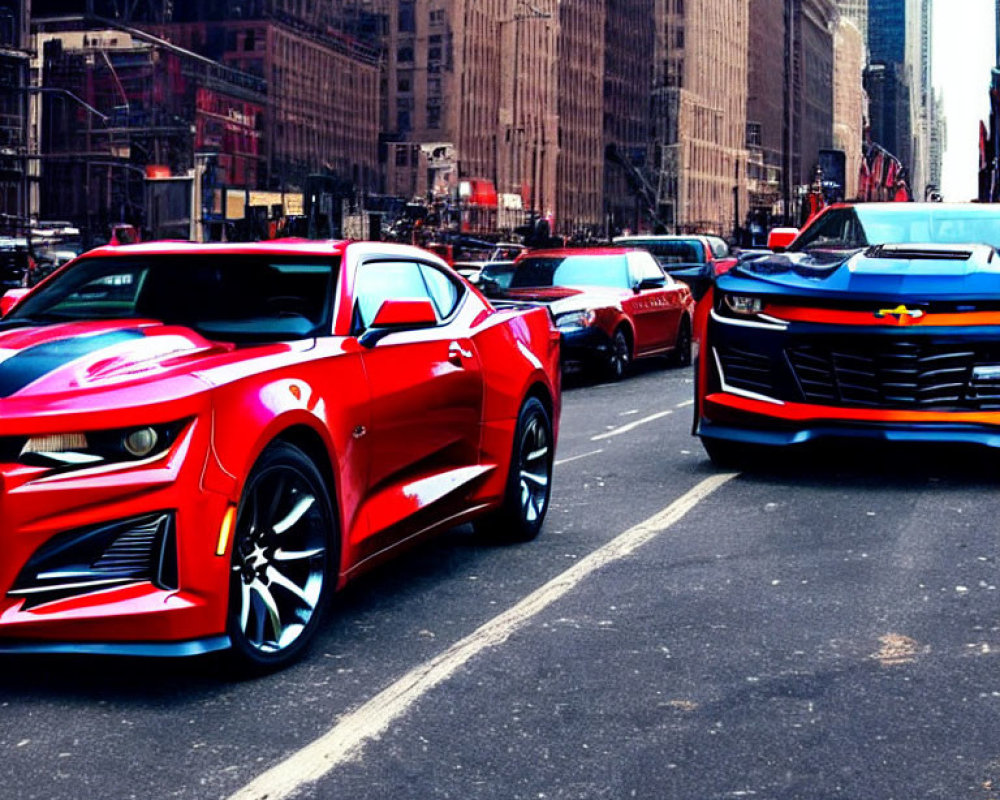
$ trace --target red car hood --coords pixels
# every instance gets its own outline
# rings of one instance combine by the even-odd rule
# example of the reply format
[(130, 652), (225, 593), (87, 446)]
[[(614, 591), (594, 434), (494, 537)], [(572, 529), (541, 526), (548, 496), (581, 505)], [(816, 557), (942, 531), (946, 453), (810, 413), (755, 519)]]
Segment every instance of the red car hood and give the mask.
[(196, 362), (206, 356), (232, 350), (231, 346), (212, 343), (187, 328), (132, 320), (124, 321), (70, 323), (0, 330), (0, 398), (9, 398), (60, 394), (138, 381), (148, 383), (151, 378), (190, 372)]
[(528, 301), (549, 304), (554, 315), (571, 311), (620, 305), (622, 298), (632, 294), (629, 290), (610, 287), (578, 286), (576, 287), (537, 287), (510, 289), (506, 290), (503, 295), (504, 299), (519, 301)]

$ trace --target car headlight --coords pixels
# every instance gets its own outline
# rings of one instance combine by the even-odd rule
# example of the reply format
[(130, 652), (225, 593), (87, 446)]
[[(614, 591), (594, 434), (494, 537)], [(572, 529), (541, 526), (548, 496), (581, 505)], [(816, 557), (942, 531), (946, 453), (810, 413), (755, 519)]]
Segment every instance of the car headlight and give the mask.
[(592, 310), (581, 310), (560, 314), (555, 317), (555, 323), (557, 328), (561, 330), (573, 330), (585, 328), (593, 325), (596, 319), (596, 313)]
[(69, 469), (95, 466), (100, 464), (139, 461), (162, 454), (172, 445), (185, 424), (185, 420), (172, 423), (138, 426), (113, 430), (49, 434), (26, 437), (5, 437), (0, 443), (0, 459), (35, 466)]
[(725, 294), (723, 297), (723, 302), (727, 310), (737, 316), (755, 316), (759, 314), (763, 311), (764, 305), (762, 298), (752, 296), (731, 294)]

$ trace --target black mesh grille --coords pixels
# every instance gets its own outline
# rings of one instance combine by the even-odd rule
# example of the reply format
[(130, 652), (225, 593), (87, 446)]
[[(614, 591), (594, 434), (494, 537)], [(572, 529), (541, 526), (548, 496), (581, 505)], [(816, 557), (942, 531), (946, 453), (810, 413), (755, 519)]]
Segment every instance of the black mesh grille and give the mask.
[(166, 524), (166, 517), (158, 517), (138, 524), (119, 535), (92, 566), (93, 572), (114, 575), (126, 575), (138, 579), (149, 579), (153, 577), (158, 558), (154, 556), (154, 550), (162, 525)]
[(766, 355), (736, 348), (725, 348), (718, 351), (726, 381), (730, 386), (752, 392), (770, 395), (773, 391), (772, 360)]
[(933, 346), (913, 341), (903, 341), (867, 342), (865, 349), (840, 346), (807, 345), (789, 348), (786, 353), (805, 400), (812, 403), (895, 408), (913, 408), (940, 406), (960, 406), (975, 400), (970, 389), (970, 382), (977, 355), (972, 348)]

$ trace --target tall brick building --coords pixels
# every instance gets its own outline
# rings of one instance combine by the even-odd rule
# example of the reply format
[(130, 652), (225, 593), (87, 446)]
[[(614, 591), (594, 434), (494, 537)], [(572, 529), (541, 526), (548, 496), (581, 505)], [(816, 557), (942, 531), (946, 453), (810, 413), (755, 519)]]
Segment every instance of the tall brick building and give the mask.
[(605, 30), (606, 16), (604, 0), (564, 0), (560, 4), (560, 29), (558, 78), (559, 156), (556, 186), (558, 194), (556, 209), (558, 230), (571, 234), (588, 234), (603, 233), (604, 165), (604, 72), (605, 54), (604, 41), (593, 32)]
[(694, 3), (681, 0), (657, 0), (654, 15), (656, 35), (653, 126), (660, 152), (659, 198), (668, 226), (679, 231), (702, 231), (730, 235), (741, 224), (747, 209), (746, 179), (747, 169), (746, 134), (747, 130), (748, 4), (743, 0), (720, 0), (710, 3)]
[(509, 228), (522, 223), (532, 214), (543, 216), (554, 213), (558, 144), (557, 76), (558, 4), (551, 0), (400, 0), (396, 19), (382, 37), (385, 59), (383, 70), (389, 128), (386, 132), (386, 191), (393, 194), (441, 197), (458, 193), (464, 207), (475, 206), (473, 220), (463, 211), (468, 228), (483, 227), (477, 219), (492, 212), (492, 225)]
[(649, 224), (649, 212), (642, 204), (640, 183), (650, 161), (649, 132), (650, 127), (649, 94), (653, 65), (648, 55), (653, 52), (654, 34), (649, 22), (653, 18), (654, 0), (606, 0), (606, 13), (604, 29), (604, 134), (605, 142), (604, 213), (609, 232), (614, 233), (627, 228), (633, 231)]
[(27, 127), (29, 52), (29, 34), (30, 0), (0, 0), (0, 232), (23, 229), (27, 210)]
[(378, 186), (379, 78), (379, 50), (331, 28), (332, 11), (328, 3), (304, 4), (283, 0), (273, 0), (265, 14), (264, 3), (214, 0), (206, 4), (192, 0), (175, 0), (168, 24), (154, 26), (158, 33), (176, 44), (266, 81), (267, 87), (263, 137), (264, 167), (262, 182), (269, 189), (302, 188), (309, 173), (323, 168), (361, 191), (374, 191)]

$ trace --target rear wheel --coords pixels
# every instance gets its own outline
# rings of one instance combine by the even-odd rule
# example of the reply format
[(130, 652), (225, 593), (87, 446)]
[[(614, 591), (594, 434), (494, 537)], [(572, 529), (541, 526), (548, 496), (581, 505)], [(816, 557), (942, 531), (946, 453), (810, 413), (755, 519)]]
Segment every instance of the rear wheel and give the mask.
[(681, 319), (673, 352), (669, 355), (669, 362), (671, 366), (680, 367), (687, 367), (691, 365), (692, 361), (692, 338), (691, 323), (689, 317), (685, 314)]
[(500, 508), (477, 522), (477, 529), (495, 539), (512, 542), (527, 541), (536, 538), (541, 528), (549, 505), (554, 455), (554, 443), (550, 418), (543, 404), (536, 397), (529, 397), (522, 405), (515, 430), (511, 459), (503, 502)]
[(228, 630), (232, 645), (232, 654), (241, 666), (256, 672), (280, 668), (299, 657), (316, 631), (333, 585), (337, 550), (337, 527), (326, 484), (316, 465), (300, 450), (289, 443), (275, 442), (263, 452), (248, 477), (238, 509), (233, 540)]

